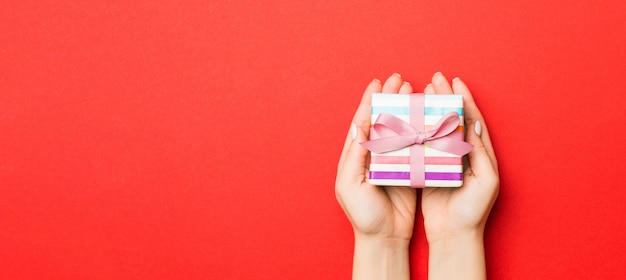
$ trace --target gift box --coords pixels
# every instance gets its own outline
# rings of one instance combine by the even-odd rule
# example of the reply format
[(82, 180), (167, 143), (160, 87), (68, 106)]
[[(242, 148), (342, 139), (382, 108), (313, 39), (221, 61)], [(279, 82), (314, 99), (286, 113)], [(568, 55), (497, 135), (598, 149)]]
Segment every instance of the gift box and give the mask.
[(369, 182), (374, 185), (389, 186), (408, 186), (416, 188), (429, 187), (461, 187), (463, 180), (463, 166), (462, 157), (472, 149), (472, 145), (464, 142), (463, 99), (462, 95), (444, 94), (403, 94), (373, 93), (372, 98), (372, 123), (369, 140), (360, 144), (371, 151), (369, 174)]

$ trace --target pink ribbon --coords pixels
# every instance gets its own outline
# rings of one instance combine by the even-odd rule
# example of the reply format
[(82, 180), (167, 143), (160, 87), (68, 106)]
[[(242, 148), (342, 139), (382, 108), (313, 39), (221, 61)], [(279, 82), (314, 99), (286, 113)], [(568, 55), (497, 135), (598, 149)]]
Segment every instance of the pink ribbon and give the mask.
[(418, 129), (394, 115), (383, 113), (379, 115), (372, 128), (372, 130), (382, 137), (361, 143), (364, 147), (373, 152), (378, 153), (383, 153), (401, 149), (413, 145), (427, 145), (433, 148), (460, 156), (462, 156), (470, 152), (473, 147), (472, 145), (463, 141), (447, 138), (447, 136), (455, 131), (459, 125), (460, 118), (457, 112), (450, 112), (445, 115), (427, 131), (422, 131)]

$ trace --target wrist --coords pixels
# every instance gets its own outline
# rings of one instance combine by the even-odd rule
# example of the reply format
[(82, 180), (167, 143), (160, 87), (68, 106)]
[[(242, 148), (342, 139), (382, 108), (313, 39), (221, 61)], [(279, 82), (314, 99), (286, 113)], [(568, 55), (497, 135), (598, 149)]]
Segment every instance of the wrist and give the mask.
[(430, 236), (428, 242), (429, 246), (429, 279), (486, 279), (486, 273), (483, 234), (483, 230), (474, 230), (472, 231), (456, 232), (439, 235), (435, 237)]
[(405, 248), (408, 249), (410, 244), (411, 238), (398, 237), (384, 236), (379, 235), (365, 234), (356, 232), (354, 233), (355, 241), (355, 245), (361, 245), (363, 246), (374, 247), (392, 249), (397, 250)]
[(484, 227), (479, 227), (477, 228), (473, 228), (454, 230), (445, 231), (433, 233), (426, 233), (426, 236), (429, 246), (439, 246), (447, 244), (454, 244), (466, 242), (474, 242), (478, 240), (482, 242), (484, 234)]
[(357, 234), (355, 234), (354, 267), (353, 265), (353, 279), (409, 279), (409, 248), (410, 240), (402, 238), (395, 238), (379, 237)]

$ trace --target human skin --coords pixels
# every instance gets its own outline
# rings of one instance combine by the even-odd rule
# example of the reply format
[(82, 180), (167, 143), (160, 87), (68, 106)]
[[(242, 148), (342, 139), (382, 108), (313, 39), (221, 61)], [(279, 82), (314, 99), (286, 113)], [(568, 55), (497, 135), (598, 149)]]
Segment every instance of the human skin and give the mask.
[(487, 219), (499, 191), (499, 176), (496, 157), (490, 139), (488, 129), (483, 117), (475, 103), (472, 95), (465, 83), (458, 78), (452, 79), (452, 86), (441, 73), (436, 73), (432, 78), (432, 83), (426, 86), (423, 93), (430, 94), (462, 94), (464, 99), (464, 119), (466, 130), (466, 141), (474, 146), (468, 157), (469, 164), (464, 173), (464, 182), (460, 188), (426, 188), (422, 190), (422, 198), (421, 202), (425, 231), (429, 246), (429, 279), (486, 279), (486, 268), (484, 250), (484, 230)]
[(370, 121), (371, 95), (374, 92), (403, 93), (409, 93), (414, 92), (410, 84), (402, 81), (400, 75), (394, 74), (382, 84), (379, 80), (373, 80), (367, 87), (352, 121), (353, 124), (346, 138), (343, 150), (339, 161), (335, 189), (337, 200), (344, 210), (353, 227), (355, 239), (355, 244), (353, 264), (353, 279), (409, 279), (409, 245), (413, 232), (416, 208), (416, 190), (411, 188), (381, 187), (369, 184), (366, 175), (368, 156), (369, 152), (358, 143), (368, 140)]
[[(352, 126), (346, 138), (338, 166), (335, 190), (337, 199), (353, 227), (355, 239), (353, 266), (353, 279), (410, 279), (408, 248), (414, 228), (416, 208), (416, 189), (403, 187), (382, 187), (369, 184), (367, 179), (369, 152), (358, 143), (368, 140), (371, 117), (371, 94), (375, 92), (396, 93), (412, 93), (413, 89), (408, 82), (404, 82), (399, 74), (393, 74), (383, 84), (375, 78), (367, 87), (352, 121)], [(429, 244), (429, 279), (485, 279), (485, 269), (483, 239), (484, 225), (497, 194), (499, 185), (497, 163), (484, 120), (465, 84), (458, 78), (454, 78), (451, 86), (439, 71), (433, 76), (432, 81), (423, 91), (429, 94), (460, 94), (464, 95), (466, 141), (475, 146), (468, 156), (469, 166), (464, 173), (464, 185), (459, 188), (427, 188), (422, 191), (422, 208), (427, 239)]]

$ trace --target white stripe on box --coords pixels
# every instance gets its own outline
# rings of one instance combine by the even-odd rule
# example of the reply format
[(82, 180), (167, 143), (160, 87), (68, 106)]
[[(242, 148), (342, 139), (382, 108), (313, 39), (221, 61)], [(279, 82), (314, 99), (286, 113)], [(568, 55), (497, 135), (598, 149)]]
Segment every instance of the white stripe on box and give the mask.
[(409, 107), (409, 94), (387, 94), (373, 93), (372, 96), (372, 106), (379, 106), (402, 107)]
[[(411, 166), (408, 164), (370, 164), (370, 171), (395, 172), (410, 172)], [(424, 165), (425, 172), (440, 172), (461, 173), (464, 166), (461, 165)]]
[(376, 164), (372, 163), (371, 165), (370, 163), (370, 171), (376, 171), (395, 172), (409, 172), (410, 170), (410, 165), (408, 164)]
[(429, 95), (426, 95), (426, 97), (424, 103), (425, 107), (431, 107), (452, 108), (462, 108), (463, 106), (463, 101), (464, 100), (455, 98), (453, 99), (440, 99), (432, 100), (434, 99), (429, 99)]
[[(372, 106), (385, 107), (409, 107), (409, 98), (374, 98), (374, 95), (372, 101)], [(450, 108), (463, 108), (463, 100), (430, 100), (426, 99), (424, 103), (424, 107)]]
[(463, 166), (461, 165), (425, 165), (425, 172), (446, 172), (461, 173), (463, 170)]
[[(410, 102), (409, 94), (405, 94), (373, 93), (372, 96), (372, 106), (404, 107), (408, 107)], [(424, 99), (424, 103), (425, 107), (459, 108), (463, 108), (463, 100), (461, 95), (434, 95), (426, 94)]]
[[(424, 118), (424, 124), (427, 125), (433, 125), (437, 123), (443, 116), (444, 115), (426, 115)], [(460, 126), (464, 126), (464, 118), (463, 116), (459, 116), (460, 118)]]
[[(410, 123), (409, 118), (411, 118), (407, 115), (393, 115), (395, 116), (407, 123)], [(371, 124), (374, 124), (376, 121), (379, 115), (380, 114), (373, 114), (371, 118)]]
[(462, 185), (462, 181), (450, 180), (425, 180), (425, 182), (426, 186), (431, 187), (459, 187)]
[(424, 153), (426, 157), (456, 157), (458, 158), (460, 156), (450, 153), (444, 152), (440, 150), (435, 149), (430, 147), (425, 147), (425, 151)]
[(410, 186), (410, 180), (406, 180), (388, 179), (370, 179), (369, 182), (371, 184), (381, 186)]
[[(410, 180), (405, 180), (383, 179), (370, 179), (369, 182), (370, 184), (380, 186), (399, 186), (410, 187)], [(459, 187), (462, 185), (462, 181), (450, 180), (446, 181), (442, 180), (425, 180), (426, 187)]]

